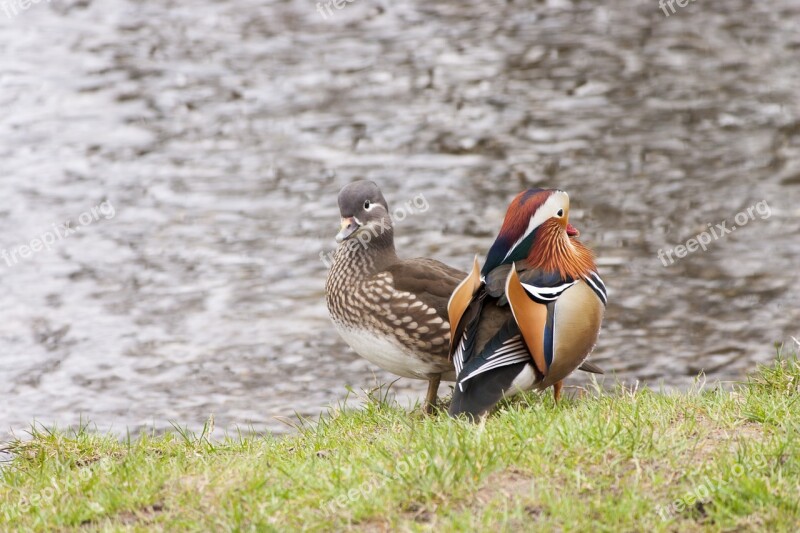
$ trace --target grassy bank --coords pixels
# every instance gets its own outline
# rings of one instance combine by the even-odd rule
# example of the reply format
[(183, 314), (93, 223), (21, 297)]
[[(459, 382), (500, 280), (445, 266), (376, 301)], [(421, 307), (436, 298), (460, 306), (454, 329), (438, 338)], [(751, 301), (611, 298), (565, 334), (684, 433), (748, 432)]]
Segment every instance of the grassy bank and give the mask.
[(337, 411), (321, 422), (287, 438), (243, 437), (218, 442), (182, 432), (124, 441), (83, 431), (73, 434), (36, 432), (32, 441), (12, 444), (13, 460), (3, 468), (0, 480), (0, 530), (246, 530), (335, 529), (468, 530), (513, 531), (536, 528), (591, 531), (796, 530), (800, 521), (800, 404), (800, 365), (793, 357), (757, 371), (750, 380), (732, 391), (705, 390), (665, 395), (645, 390), (586, 395), (554, 405), (550, 395), (534, 395), (506, 405), (482, 427), (444, 417), (424, 418), (378, 401), (369, 402), (365, 409)]

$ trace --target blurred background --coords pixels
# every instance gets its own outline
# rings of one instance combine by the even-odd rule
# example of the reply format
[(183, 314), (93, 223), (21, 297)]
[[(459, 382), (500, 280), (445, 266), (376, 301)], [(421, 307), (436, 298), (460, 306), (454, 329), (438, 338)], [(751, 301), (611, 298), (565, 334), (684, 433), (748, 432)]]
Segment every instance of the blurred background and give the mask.
[[(475, 252), (486, 253), (512, 196), (531, 186), (565, 188), (572, 197), (571, 221), (596, 253), (611, 299), (594, 360), (608, 371), (605, 382), (685, 388), (703, 370), (710, 380), (736, 381), (800, 335), (800, 274), (800, 5), (795, 0), (696, 2), (670, 13), (655, 0), (502, 2), (358, 0), (330, 10), (312, 1), (53, 0), (24, 7), (16, 0), (0, 4), (0, 249), (0, 435), (22, 434), (33, 420), (62, 427), (89, 419), (102, 430), (164, 429), (173, 421), (196, 429), (213, 412), (219, 429), (287, 430), (275, 417), (315, 416), (347, 395), (346, 385), (358, 390), (396, 379), (355, 356), (333, 331), (324, 304), (325, 255), (335, 249), (338, 189), (356, 178), (374, 179), (396, 209), (421, 194), (429, 207), (396, 223), (400, 256), (431, 256), (465, 270)], [(769, 217), (755, 216), (731, 233), (667, 266), (657, 256), (721, 222), (734, 225), (736, 215), (761, 202), (769, 206)], [(407, 405), (421, 397), (426, 383), (403, 379), (392, 388)], [(61, 236), (41, 249), (47, 232)], [(62, 236), (66, 220), (75, 231)]]

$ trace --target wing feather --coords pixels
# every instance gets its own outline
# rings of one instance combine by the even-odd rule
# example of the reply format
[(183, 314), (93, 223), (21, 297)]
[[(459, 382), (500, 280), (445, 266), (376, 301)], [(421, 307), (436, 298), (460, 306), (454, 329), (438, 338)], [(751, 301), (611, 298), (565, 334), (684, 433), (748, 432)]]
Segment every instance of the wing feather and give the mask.
[(494, 369), (522, 362), (531, 362), (531, 356), (514, 319), (510, 317), (486, 344), (478, 355), (474, 353), (467, 359), (458, 375), (458, 387), (463, 392), (468, 381), (477, 376)]

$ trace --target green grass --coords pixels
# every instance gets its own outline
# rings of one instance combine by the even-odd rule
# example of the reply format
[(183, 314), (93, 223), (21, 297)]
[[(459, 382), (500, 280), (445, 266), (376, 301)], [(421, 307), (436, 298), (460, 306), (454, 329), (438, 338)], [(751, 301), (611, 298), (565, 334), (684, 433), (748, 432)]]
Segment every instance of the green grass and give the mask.
[(595, 392), (554, 405), (551, 394), (527, 396), (502, 406), (484, 425), (474, 425), (442, 415), (426, 418), (374, 399), (362, 409), (335, 409), (318, 424), (305, 424), (296, 435), (285, 437), (243, 436), (217, 441), (179, 429), (164, 435), (121, 440), (83, 430), (67, 433), (34, 430), (30, 440), (9, 444), (13, 459), (0, 470), (0, 530), (200, 531), (379, 530), (492, 531), (545, 530), (584, 531), (796, 531), (800, 522), (800, 363), (794, 358), (781, 358), (732, 390), (700, 388), (684, 393), (662, 394), (648, 390)]

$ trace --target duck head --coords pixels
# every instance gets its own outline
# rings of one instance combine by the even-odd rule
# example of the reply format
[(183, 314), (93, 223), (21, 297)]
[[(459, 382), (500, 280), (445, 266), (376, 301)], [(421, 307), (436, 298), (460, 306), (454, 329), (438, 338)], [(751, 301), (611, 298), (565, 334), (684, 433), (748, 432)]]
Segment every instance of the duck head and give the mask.
[(338, 201), (341, 217), (341, 227), (339, 232), (336, 236), (337, 243), (341, 243), (349, 239), (360, 235), (369, 236), (368, 240), (385, 240), (392, 241), (392, 225), (388, 205), (378, 186), (373, 181), (361, 180), (349, 184), (340, 191)]
[(482, 272), (484, 276), (499, 266), (528, 259), (538, 243), (545, 240), (561, 247), (574, 247), (572, 240), (580, 235), (578, 230), (569, 223), (569, 197), (566, 192), (555, 189), (542, 189), (536, 188), (526, 190), (516, 196), (509, 206), (501, 229), (488, 254)]

